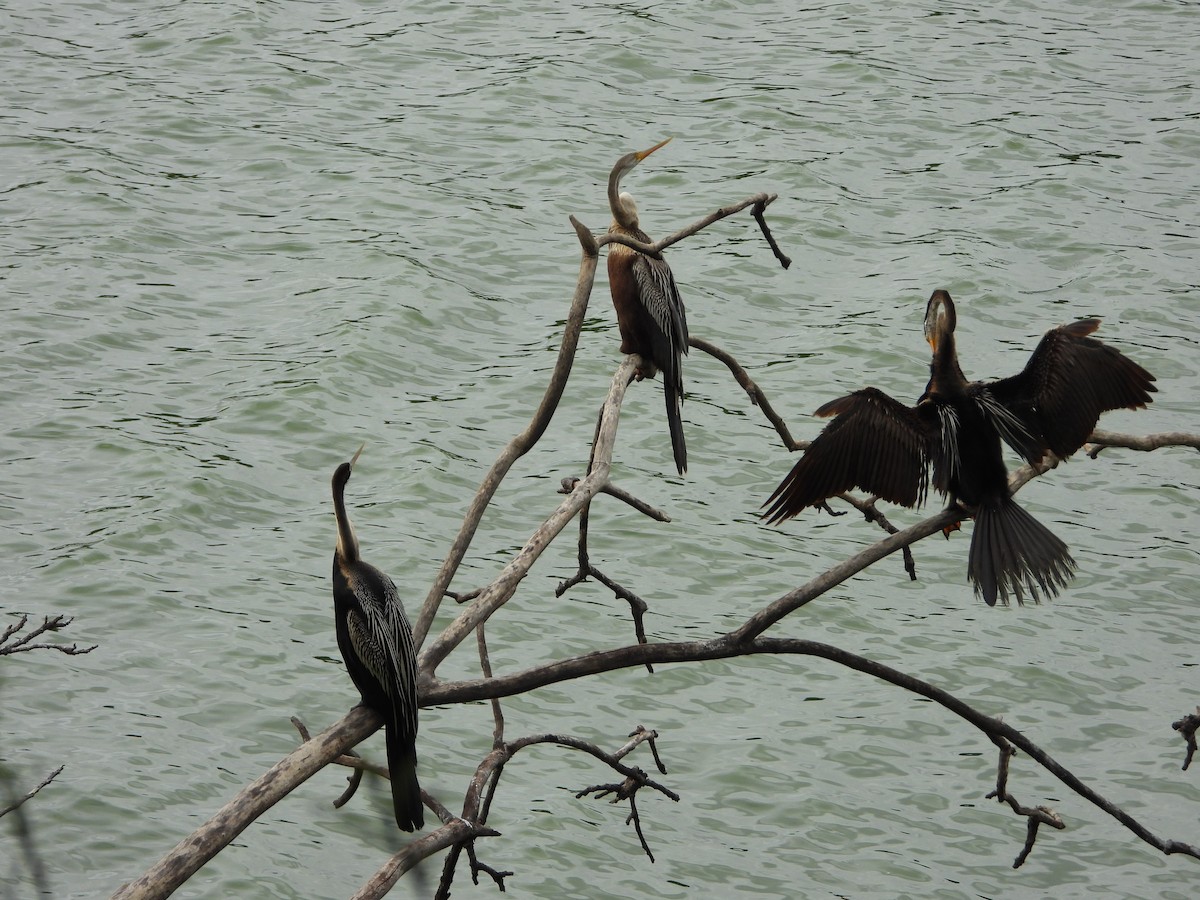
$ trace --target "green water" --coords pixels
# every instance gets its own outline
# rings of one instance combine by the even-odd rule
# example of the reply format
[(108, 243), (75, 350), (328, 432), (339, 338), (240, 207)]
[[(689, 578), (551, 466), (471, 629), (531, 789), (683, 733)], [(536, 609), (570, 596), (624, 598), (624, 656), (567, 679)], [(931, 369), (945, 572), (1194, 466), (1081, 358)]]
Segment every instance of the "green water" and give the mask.
[[(675, 138), (626, 181), (653, 236), (763, 189), (780, 194), (770, 220), (794, 266), (782, 272), (745, 216), (724, 221), (670, 252), (694, 333), (733, 351), (803, 438), (820, 428), (808, 414), (825, 400), (869, 383), (912, 401), (927, 375), (919, 318), (930, 289), (946, 286), (960, 303), (960, 348), (969, 376), (1012, 374), (1045, 328), (1085, 315), (1104, 316), (1102, 335), (1157, 374), (1160, 391), (1151, 410), (1106, 416), (1104, 427), (1141, 433), (1198, 429), (1200, 310), (1195, 261), (1200, 212), (1196, 5), (1186, 3), (796, 4), (764, 2), (623, 4), (100, 3), (0, 11), (0, 378), (0, 627), (21, 613), (74, 615), (67, 637), (99, 648), (80, 658), (41, 653), (0, 658), (0, 755), (19, 785), (31, 787), (61, 763), (66, 771), (26, 806), (55, 897), (102, 897), (135, 876), (296, 744), (289, 715), (324, 728), (356, 702), (334, 645), (328, 575), (333, 539), (328, 476), (366, 440), (350, 497), (365, 551), (419, 605), (484, 471), (536, 406), (553, 363), (579, 260), (569, 214), (600, 231), (608, 222), (603, 179), (620, 154)], [(617, 747), (637, 722), (657, 729), (679, 805), (645, 796), (640, 805), (656, 864), (644, 858), (620, 808), (572, 795), (607, 774), (563, 750), (532, 750), (508, 768), (490, 823), (504, 834), (479, 846), (515, 897), (1193, 897), (1200, 877), (1196, 861), (1160, 855), (1019, 757), (1010, 787), (1022, 803), (1055, 805), (1068, 821), (1013, 872), (1025, 825), (992, 802), (993, 746), (942, 710), (822, 661), (758, 659), (607, 675), (507, 701), (509, 736), (557, 729)], [(1010, 722), (1162, 836), (1200, 843), (1200, 788), (1168, 723), (1197, 706), (1200, 461), (1193, 450), (1078, 459), (1023, 491), (1020, 501), (1070, 544), (1081, 572), (1052, 605), (987, 610), (965, 585), (966, 534), (917, 546), (918, 583), (890, 558), (781, 624), (778, 633), (826, 640), (922, 676)], [(792, 462), (722, 366), (694, 352), (685, 365), (689, 476), (674, 476), (657, 382), (632, 388), (617, 444), (616, 480), (673, 517), (663, 526), (605, 500), (593, 511), (593, 561), (649, 600), (651, 639), (690, 639), (718, 632), (876, 538), (860, 520), (807, 515), (775, 531), (759, 525), (755, 511)], [(348, 897), (399, 845), (379, 790), (334, 811), (344, 773), (322, 772), (202, 870), (177, 897)], [(565, 400), (544, 440), (508, 476), (454, 586), (464, 590), (489, 580), (557, 502), (558, 479), (583, 470), (597, 406), (619, 359), (613, 313), (600, 280)], [(575, 569), (571, 534), (542, 560), (488, 632), (497, 671), (632, 640), (624, 604), (591, 583), (556, 601), (552, 588)], [(492, 737), (487, 707), (426, 709), (421, 726), (422, 783), (453, 808)], [(7, 822), (0, 829), (0, 897), (30, 897), (35, 890)], [(446, 678), (475, 673), (469, 645), (444, 664)], [(395, 895), (429, 896), (434, 867)], [(461, 873), (456, 895), (496, 896)]]

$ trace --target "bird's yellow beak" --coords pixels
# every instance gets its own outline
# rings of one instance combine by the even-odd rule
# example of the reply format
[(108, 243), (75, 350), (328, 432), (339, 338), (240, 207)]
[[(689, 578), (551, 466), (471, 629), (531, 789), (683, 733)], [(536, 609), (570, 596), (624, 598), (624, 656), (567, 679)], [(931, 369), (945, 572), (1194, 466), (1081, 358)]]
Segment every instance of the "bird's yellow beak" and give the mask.
[(363, 451), (365, 447), (365, 441), (358, 449), (352, 458), (350, 462), (351, 469), (357, 462), (359, 457)]
[(647, 150), (636, 153), (636, 157), (639, 162), (670, 142), (673, 139), (669, 137), (668, 138), (655, 145)]

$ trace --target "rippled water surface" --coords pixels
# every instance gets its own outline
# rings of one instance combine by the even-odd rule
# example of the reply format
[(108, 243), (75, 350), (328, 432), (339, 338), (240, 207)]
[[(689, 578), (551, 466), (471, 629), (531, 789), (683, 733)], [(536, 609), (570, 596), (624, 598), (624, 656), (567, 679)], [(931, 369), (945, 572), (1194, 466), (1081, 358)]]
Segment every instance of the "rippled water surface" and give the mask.
[[(55, 896), (102, 897), (141, 871), (295, 744), (289, 715), (323, 728), (356, 701), (334, 646), (328, 576), (333, 537), (327, 478), (365, 440), (351, 493), (363, 547), (419, 605), (483, 473), (536, 405), (552, 365), (579, 263), (568, 215), (605, 228), (604, 177), (621, 153), (675, 139), (626, 180), (655, 236), (763, 189), (780, 194), (770, 219), (794, 266), (782, 272), (746, 216), (723, 221), (670, 252), (694, 331), (736, 354), (801, 437), (816, 434), (815, 406), (866, 383), (913, 400), (927, 375), (919, 317), (931, 288), (948, 287), (960, 304), (960, 349), (970, 376), (1011, 374), (1046, 328), (1087, 314), (1104, 316), (1103, 336), (1159, 376), (1153, 408), (1108, 416), (1105, 427), (1140, 433), (1198, 429), (1199, 11), (1189, 2), (824, 3), (121, 3), (105, 1), (0, 10), (0, 304), (4, 316), (0, 403), (0, 626), (22, 613), (74, 615), (68, 638), (99, 647), (87, 656), (3, 656), (0, 753), (16, 784), (29, 788), (60, 763), (66, 771), (26, 806)], [(1200, 863), (1160, 855), (1019, 756), (1010, 787), (1021, 802), (1055, 806), (1069, 821), (1014, 872), (1025, 825), (991, 801), (994, 748), (946, 711), (828, 663), (792, 658), (633, 670), (508, 701), (509, 735), (557, 729), (617, 747), (635, 723), (657, 728), (679, 804), (644, 796), (639, 807), (657, 863), (644, 858), (620, 808), (572, 794), (608, 776), (563, 750), (530, 751), (507, 769), (482, 859), (506, 870), (512, 896), (1194, 897)], [(823, 639), (922, 676), (1010, 722), (1162, 836), (1200, 843), (1200, 788), (1168, 723), (1197, 706), (1200, 459), (1181, 449), (1077, 459), (1023, 491), (1020, 500), (1072, 546), (1080, 576), (1054, 604), (987, 610), (965, 586), (966, 534), (917, 546), (918, 582), (890, 558), (784, 622), (777, 633)], [(686, 362), (689, 475), (673, 474), (657, 382), (633, 386), (617, 444), (619, 483), (671, 513), (672, 525), (655, 524), (605, 499), (593, 510), (593, 561), (648, 599), (652, 639), (689, 639), (732, 628), (748, 613), (876, 538), (861, 520), (808, 514), (778, 530), (762, 527), (755, 510), (792, 461), (722, 366), (696, 352)], [(317, 775), (198, 874), (177, 896), (333, 898), (351, 894), (399, 845), (378, 790), (334, 811), (341, 771)], [(613, 314), (600, 279), (567, 395), (544, 441), (509, 475), (454, 587), (466, 589), (489, 579), (556, 503), (557, 480), (584, 467), (597, 406), (619, 356)], [(623, 603), (591, 583), (556, 601), (552, 587), (575, 568), (570, 534), (538, 564), (489, 634), (498, 671), (632, 639)], [(426, 710), (421, 729), (422, 782), (453, 807), (491, 740), (490, 711), (479, 706)], [(9, 826), (0, 840), (0, 896), (34, 892)], [(447, 677), (475, 671), (467, 647), (445, 664)], [(396, 894), (428, 896), (437, 867)], [(496, 896), (460, 873), (457, 895)]]

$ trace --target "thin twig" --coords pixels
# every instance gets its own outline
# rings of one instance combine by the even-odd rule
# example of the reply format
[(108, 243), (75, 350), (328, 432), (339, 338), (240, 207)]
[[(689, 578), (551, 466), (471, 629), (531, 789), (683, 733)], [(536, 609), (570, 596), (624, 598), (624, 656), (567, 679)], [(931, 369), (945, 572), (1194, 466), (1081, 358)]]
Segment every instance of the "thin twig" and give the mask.
[(0, 810), (0, 818), (18, 809), (40, 792), (44, 788), (48, 785), (65, 769), (65, 765), (60, 765), (34, 788), (12, 802), (6, 807)]
[(63, 615), (45, 616), (42, 623), (25, 634), (12, 641), (13, 636), (25, 628), (29, 620), (29, 614), (23, 614), (18, 621), (8, 626), (0, 636), (0, 655), (7, 655), (38, 650), (53, 650), (68, 655), (83, 655), (96, 649), (98, 645), (82, 648), (74, 643), (70, 645), (43, 643), (34, 643), (35, 639), (45, 634), (58, 631), (69, 626), (75, 619)]
[[(607, 482), (601, 489), (599, 493), (608, 494), (625, 503), (644, 515), (657, 521), (668, 523), (672, 521), (667, 513), (654, 507), (625, 490)], [(576, 475), (561, 479), (559, 493), (566, 494), (571, 494), (582, 479)]]
[(809, 441), (796, 441), (782, 418), (775, 410), (759, 386), (732, 355), (723, 349), (703, 339), (689, 335), (689, 345), (708, 354), (726, 365), (737, 382), (749, 396), (752, 403), (759, 408), (778, 433), (785, 447), (790, 451), (805, 449), (810, 445)]
[(765, 210), (767, 202), (759, 202), (754, 205), (752, 213), (772, 251), (785, 270), (790, 268), (792, 260), (782, 252), (765, 220)]
[[(492, 669), (484, 629), (484, 624), (480, 623), (476, 630), (481, 671), (484, 678), (492, 678)], [(503, 747), (504, 739), (504, 715), (498, 698), (494, 698), (490, 701), (492, 709), (494, 722), (493, 739), (493, 748)]]

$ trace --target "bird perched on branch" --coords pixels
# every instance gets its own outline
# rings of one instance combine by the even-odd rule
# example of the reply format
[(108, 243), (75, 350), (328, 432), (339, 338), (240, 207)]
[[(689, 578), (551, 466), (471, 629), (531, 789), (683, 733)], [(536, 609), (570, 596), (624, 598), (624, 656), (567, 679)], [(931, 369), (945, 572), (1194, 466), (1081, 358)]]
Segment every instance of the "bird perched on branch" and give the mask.
[(906, 507), (924, 501), (932, 466), (934, 489), (966, 507), (975, 520), (968, 562), (968, 577), (989, 606), (1014, 594), (1021, 604), (1027, 592), (1036, 603), (1041, 595), (1054, 596), (1070, 581), (1076, 566), (1065, 544), (1011, 499), (1001, 449), (1001, 439), (1032, 465), (1051, 453), (1063, 460), (1083, 446), (1104, 411), (1120, 408), (1144, 408), (1156, 390), (1153, 376), (1120, 352), (1089, 336), (1100, 326), (1098, 318), (1085, 319), (1047, 331), (1020, 374), (988, 382), (967, 382), (959, 365), (954, 340), (956, 313), (949, 293), (937, 289), (928, 301), (924, 326), (933, 353), (927, 389), (911, 409), (875, 388), (866, 388), (823, 405), (815, 415), (834, 416), (766, 502), (768, 522), (776, 523), (855, 487)]
[(361, 559), (358, 541), (344, 504), (344, 490), (362, 450), (361, 446), (350, 462), (339, 464), (332, 478), (333, 503), (338, 533), (333, 565), (333, 589), (337, 642), (348, 671), (361, 696), (362, 704), (378, 712), (384, 720), (388, 764), (396, 823), (400, 829), (410, 832), (423, 827), (423, 806), (416, 772), (417, 760), (415, 745), (418, 724), (416, 655), (410, 626), (394, 584), (388, 576)]
[[(686, 447), (681, 418), (683, 388), (681, 359), (688, 351), (688, 333), (684, 306), (669, 265), (662, 259), (648, 256), (615, 241), (609, 247), (607, 263), (611, 293), (622, 340), (620, 352), (638, 355), (642, 361), (637, 371), (637, 379), (652, 378), (662, 370), (667, 415), (674, 459), (680, 475), (686, 472)], [(646, 150), (627, 154), (614, 165), (608, 181), (608, 197), (613, 218), (609, 231), (648, 244), (652, 241), (640, 228), (637, 207), (631, 194), (620, 192), (621, 178), (648, 156), (669, 142), (669, 138)]]

